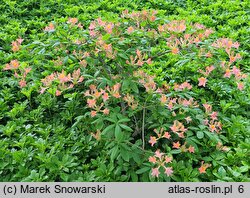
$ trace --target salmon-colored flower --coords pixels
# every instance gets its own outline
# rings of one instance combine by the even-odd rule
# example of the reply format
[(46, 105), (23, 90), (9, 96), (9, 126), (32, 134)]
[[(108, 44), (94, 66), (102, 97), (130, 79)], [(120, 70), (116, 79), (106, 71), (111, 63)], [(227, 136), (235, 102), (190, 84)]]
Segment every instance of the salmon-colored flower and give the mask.
[(105, 22), (101, 20), (103, 19), (99, 18), (98, 17), (97, 21), (100, 26), (105, 26)]
[(153, 130), (156, 134), (158, 137), (159, 139), (161, 137), (161, 133), (163, 129), (162, 127), (160, 131), (160, 132), (156, 129)]
[(208, 58), (210, 58), (214, 55), (210, 52), (208, 52), (204, 55)]
[(190, 145), (188, 149), (188, 150), (190, 153), (194, 153), (195, 151), (194, 147)]
[(83, 25), (80, 23), (78, 23), (77, 26), (78, 28), (83, 29)]
[(171, 138), (171, 134), (170, 136), (169, 132), (165, 132), (163, 136), (161, 136), (167, 139), (170, 139)]
[(84, 79), (84, 77), (82, 76), (80, 76), (80, 69), (76, 69), (78, 70), (74, 70), (72, 74), (73, 82), (74, 84), (81, 83)]
[(10, 70), (11, 68), (10, 64), (6, 64), (4, 68), (2, 69), (5, 70)]
[(91, 91), (96, 91), (96, 86), (93, 84), (92, 83), (89, 87)]
[(212, 165), (205, 163), (204, 165), (204, 161), (202, 161), (202, 165), (201, 166), (198, 170), (199, 170), (200, 174), (205, 173), (206, 173), (206, 169)]
[(210, 115), (211, 119), (213, 120), (217, 120), (217, 118), (218, 112), (212, 112)]
[(227, 152), (228, 151), (231, 149), (225, 146), (222, 146), (224, 145), (220, 142), (218, 142), (216, 146), (216, 149)]
[(22, 79), (22, 80), (19, 81), (19, 86), (22, 88), (26, 86), (26, 81)]
[(206, 78), (202, 77), (198, 79), (199, 81), (199, 82), (198, 86), (202, 86), (205, 87), (207, 80)]
[(173, 106), (173, 103), (170, 101), (167, 106), (168, 106), (168, 109), (171, 110), (172, 110)]
[(173, 132), (178, 132), (179, 131), (179, 127), (174, 123), (170, 128)]
[(20, 45), (17, 41), (13, 41), (12, 44), (12, 51), (15, 52), (20, 50)]
[(99, 130), (97, 130), (96, 134), (92, 133), (91, 134), (95, 139), (99, 141), (101, 138), (101, 131)]
[(165, 159), (165, 163), (170, 163), (171, 162), (173, 158), (171, 157), (166, 156)]
[(128, 27), (127, 31), (130, 35), (134, 30), (134, 29), (131, 25), (130, 27)]
[(191, 101), (186, 99), (181, 100), (180, 98), (179, 100), (179, 104), (181, 104), (185, 107), (187, 107), (191, 105)]
[(167, 23), (167, 29), (172, 32), (176, 32), (179, 33), (185, 31), (186, 29), (185, 21), (183, 20), (179, 21), (177, 20), (173, 20), (175, 21), (171, 21), (168, 25)]
[(156, 16), (152, 15), (153, 16), (150, 16), (149, 20), (152, 22), (156, 20)]
[(15, 40), (17, 41), (20, 46), (21, 44), (21, 43), (25, 40), (19, 37), (19, 38)]
[(89, 34), (91, 37), (95, 37), (97, 34), (97, 32), (92, 30), (91, 31), (90, 29)]
[(12, 60), (8, 65), (7, 63), (4, 69), (5, 70), (10, 70), (15, 69), (13, 70), (18, 69), (19, 65), (19, 64), (18, 60)]
[(210, 120), (206, 119), (202, 121), (204, 122), (203, 123), (204, 125), (208, 125), (209, 121)]
[(94, 99), (87, 99), (88, 106), (91, 108), (95, 107), (96, 105), (96, 100)]
[(146, 62), (148, 65), (152, 64), (152, 62), (151, 58), (150, 58), (146, 60)]
[(84, 67), (86, 67), (88, 63), (87, 62), (87, 61), (83, 59), (83, 60), (80, 61), (79, 64)]
[(53, 72), (52, 74), (51, 74), (47, 76), (43, 79), (40, 81), (44, 84), (43, 85), (47, 87), (50, 86), (55, 79), (55, 76)]
[(186, 82), (182, 83), (179, 87), (181, 90), (185, 89), (185, 88), (189, 90), (193, 89), (192, 88), (192, 85), (190, 83)]
[(118, 93), (120, 92), (116, 92), (111, 95), (116, 98), (120, 98), (122, 96)]
[(136, 64), (137, 65), (141, 67), (142, 65), (143, 67), (144, 62), (143, 61), (139, 59)]
[(174, 54), (178, 54), (179, 53), (179, 49), (176, 47), (175, 47), (171, 49), (171, 52)]
[(237, 82), (237, 86), (240, 91), (242, 91), (244, 88), (244, 83), (243, 82), (239, 82), (238, 84)]
[(178, 148), (180, 148), (180, 144), (179, 141), (177, 142), (173, 142), (173, 147), (172, 148), (180, 149)]
[(18, 60), (13, 60), (9, 63), (12, 65), (13, 69), (17, 69), (19, 67), (19, 63)]
[(232, 73), (236, 76), (242, 75), (241, 74), (241, 73), (240, 69), (235, 66), (233, 66)]
[(206, 113), (208, 113), (212, 111), (212, 106), (206, 103), (207, 104), (203, 104), (203, 105), (205, 109)]
[(94, 30), (96, 27), (96, 23), (97, 22), (93, 21), (90, 23), (89, 30)]
[(154, 146), (155, 143), (157, 143), (157, 141), (156, 137), (152, 136), (150, 136), (149, 144), (150, 142), (151, 146)]
[(173, 170), (172, 167), (165, 167), (165, 173), (167, 176), (171, 176), (173, 174)]
[(237, 49), (239, 47), (239, 43), (238, 42), (234, 42), (230, 39), (226, 38), (221, 38), (219, 39), (211, 45), (214, 47), (219, 48), (231, 49), (233, 47)]
[(104, 114), (107, 115), (109, 114), (110, 110), (107, 108), (106, 107), (103, 111)]
[(69, 18), (68, 21), (68, 23), (72, 23), (70, 24), (75, 25), (78, 21), (78, 19), (76, 18)]
[(45, 27), (44, 31), (50, 32), (55, 30), (54, 24), (53, 23), (49, 23), (49, 25)]
[(175, 119), (174, 123), (170, 128), (172, 131), (176, 133), (180, 131), (183, 132), (185, 132), (187, 130), (182, 123), (176, 120)]
[(213, 132), (217, 130), (215, 125), (213, 124), (209, 124), (209, 129), (212, 133)]
[(163, 32), (165, 30), (165, 26), (163, 25), (159, 25), (158, 27), (158, 31), (161, 32)]
[(177, 133), (177, 134), (180, 138), (184, 138), (185, 137), (184, 132), (180, 132), (182, 133)]
[(57, 90), (56, 91), (56, 96), (60, 96), (61, 95), (61, 91)]
[(118, 83), (113, 86), (113, 90), (114, 92), (119, 91), (119, 90), (121, 86), (121, 85), (122, 84)]
[(96, 92), (92, 95), (96, 98), (98, 98), (102, 95), (101, 92), (97, 91), (94, 91)]
[(74, 87), (74, 84), (70, 83), (72, 84), (68, 84), (70, 85), (66, 88), (70, 89)]
[(149, 157), (149, 162), (153, 163), (154, 164), (157, 162), (156, 157), (152, 156)]
[(186, 122), (189, 124), (192, 120), (193, 119), (189, 116), (185, 118)]
[(57, 73), (58, 81), (59, 79), (60, 83), (65, 83), (70, 81), (71, 79), (71, 75), (70, 74), (66, 75), (66, 71), (65, 73), (64, 69), (61, 73)]
[(90, 117), (95, 117), (97, 115), (97, 111), (91, 111), (90, 115), (92, 116)]
[(84, 94), (85, 98), (87, 96), (91, 96), (90, 93), (90, 91), (88, 89)]
[(207, 66), (206, 69), (206, 74), (209, 75), (215, 68), (212, 64), (211, 66)]
[(78, 83), (80, 83), (85, 79), (83, 78), (85, 77), (81, 76), (78, 81)]
[(225, 78), (230, 78), (231, 74), (232, 74), (230, 69), (226, 69), (226, 73), (224, 75)]
[(19, 78), (20, 77), (18, 73), (15, 71), (14, 73), (14, 77), (17, 78)]
[(31, 70), (31, 68), (25, 68), (24, 71), (25, 75), (27, 75)]
[(111, 34), (114, 27), (114, 24), (110, 23), (108, 23), (104, 28), (107, 33), (110, 34)]
[(161, 95), (161, 100), (160, 98), (161, 104), (165, 104), (167, 102), (167, 98), (166, 95)]
[(160, 160), (164, 154), (159, 151), (161, 150), (157, 150), (156, 152), (155, 150), (155, 157), (159, 158)]
[(40, 94), (43, 94), (47, 88), (42, 87), (40, 91)]
[(159, 168), (153, 168), (152, 171), (151, 175), (154, 177), (159, 177), (160, 171), (159, 173)]
[(218, 129), (222, 130), (222, 123), (220, 122), (215, 122), (216, 126), (217, 128), (218, 126)]

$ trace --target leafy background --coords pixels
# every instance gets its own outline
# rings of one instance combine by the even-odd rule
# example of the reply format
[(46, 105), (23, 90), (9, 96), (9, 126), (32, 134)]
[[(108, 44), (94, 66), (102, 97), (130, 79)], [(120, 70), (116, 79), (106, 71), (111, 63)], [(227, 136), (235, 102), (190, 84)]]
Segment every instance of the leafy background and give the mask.
[[(86, 28), (93, 19), (100, 17), (110, 20), (116, 19), (125, 8), (131, 11), (135, 10), (154, 9), (170, 20), (177, 19), (184, 19), (190, 22), (198, 22), (214, 29), (213, 38), (227, 37), (239, 42), (243, 58), (238, 65), (245, 73), (249, 73), (250, 67), (249, 43), (250, 39), (249, 23), (250, 19), (249, 1), (228, 1), (213, 1), (209, 0), (189, 1), (167, 1), (161, 0), (137, 1), (108, 0), (102, 1), (52, 0), (40, 1), (30, 0), (24, 1), (0, 0), (0, 75), (1, 79), (0, 84), (0, 154), (1, 158), (0, 167), (0, 181), (148, 181), (153, 179), (149, 177), (149, 166), (144, 164), (144, 151), (138, 149), (138, 145), (123, 145), (123, 150), (117, 160), (113, 162), (117, 155), (115, 146), (98, 142), (88, 133), (83, 132), (88, 129), (81, 120), (79, 108), (82, 101), (77, 95), (66, 95), (65, 100), (58, 101), (55, 97), (48, 95), (40, 95), (31, 91), (39, 86), (35, 84), (28, 90), (20, 92), (15, 83), (2, 69), (6, 63), (15, 58), (11, 53), (11, 42), (19, 37), (24, 38), (24, 44), (27, 45), (35, 41), (43, 40), (44, 34), (43, 29), (51, 21), (60, 22), (64, 21), (69, 17), (77, 17)], [(227, 145), (232, 149), (225, 154), (217, 154), (206, 160), (215, 162), (216, 169), (207, 176), (198, 178), (195, 172), (192, 177), (185, 173), (172, 177), (170, 181), (249, 181), (250, 153), (250, 102), (249, 77), (247, 81), (248, 86), (244, 94), (231, 91), (229, 96), (228, 90), (219, 90), (214, 82), (214, 103), (223, 113), (223, 119), (227, 129)], [(42, 55), (33, 56), (29, 54), (18, 54), (21, 58), (42, 67), (44, 57), (42, 53), (42, 48), (38, 43), (37, 53)], [(161, 62), (162, 67), (150, 68), (151, 72), (161, 75), (165, 75), (169, 72), (164, 72), (170, 65), (166, 62)], [(176, 166), (180, 168), (185, 167), (189, 170), (193, 168), (185, 161), (181, 161)], [(128, 156), (129, 152), (133, 152), (133, 156)], [(112, 152), (108, 152), (112, 146)], [(175, 75), (179, 72), (175, 71)]]

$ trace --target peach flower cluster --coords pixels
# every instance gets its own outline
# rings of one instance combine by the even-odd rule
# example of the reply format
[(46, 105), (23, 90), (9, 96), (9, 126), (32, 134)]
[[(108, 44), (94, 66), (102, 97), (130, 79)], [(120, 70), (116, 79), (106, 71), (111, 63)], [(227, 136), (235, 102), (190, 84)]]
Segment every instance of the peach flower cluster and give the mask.
[(154, 168), (152, 168), (151, 173), (152, 177), (159, 177), (160, 171), (161, 166), (165, 171), (164, 172), (167, 176), (171, 176), (173, 173), (174, 172), (172, 167), (168, 165), (172, 162), (172, 156), (164, 155), (166, 154), (162, 153), (158, 150), (154, 153), (154, 156), (150, 156), (149, 159), (149, 163), (150, 161), (153, 165), (154, 163)]
[(56, 90), (55, 94), (56, 96), (60, 96), (62, 92), (63, 91), (74, 87), (76, 84), (81, 83), (84, 79), (84, 78), (80, 73), (80, 69), (76, 69), (78, 70), (74, 70), (72, 73), (68, 73), (68, 74), (63, 70), (60, 72), (56, 72), (51, 74), (47, 76), (43, 79), (41, 81), (43, 85), (41, 88), (40, 93), (42, 94), (44, 93), (46, 89), (50, 88), (52, 86), (53, 82), (57, 82), (56, 85)]

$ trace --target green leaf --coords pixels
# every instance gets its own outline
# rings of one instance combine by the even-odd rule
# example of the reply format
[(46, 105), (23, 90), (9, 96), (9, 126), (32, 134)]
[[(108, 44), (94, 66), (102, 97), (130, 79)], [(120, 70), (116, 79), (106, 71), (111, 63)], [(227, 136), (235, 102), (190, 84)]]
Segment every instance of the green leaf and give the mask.
[(127, 131), (132, 132), (133, 130), (133, 129), (126, 125), (122, 124), (120, 124), (120, 127), (126, 130)]
[(122, 91), (129, 90), (130, 90), (130, 80), (125, 79), (122, 84)]
[(238, 172), (233, 170), (229, 167), (226, 168), (231, 172), (231, 173), (234, 177), (238, 177), (242, 174)]
[(85, 117), (81, 115), (82, 116), (78, 116), (75, 118), (76, 122), (72, 125), (72, 129), (73, 128), (78, 125), (78, 123)]
[(121, 127), (117, 124), (115, 128), (115, 138), (119, 141), (121, 141), (123, 138), (123, 134), (121, 130)]
[(213, 133), (210, 132), (205, 130), (204, 132), (209, 138), (211, 140), (214, 142), (219, 142), (220, 141), (217, 134)]
[(238, 168), (239, 172), (243, 173), (241, 172), (247, 172), (249, 170), (249, 166), (242, 166)]
[(115, 124), (111, 124), (113, 125), (110, 125), (103, 130), (102, 133), (104, 135), (108, 134), (109, 132), (113, 132), (114, 127), (115, 129)]
[(112, 35), (108, 34), (106, 34), (101, 38), (105, 41), (107, 41), (110, 37)]
[(176, 150), (171, 150), (170, 153), (173, 154), (177, 154), (181, 153), (181, 150), (179, 149), (174, 149)]
[(139, 93), (139, 91), (138, 87), (136, 83), (131, 83), (130, 85), (132, 90), (136, 93)]
[(120, 151), (121, 156), (125, 161), (129, 162), (130, 156), (128, 151), (124, 149), (121, 149), (121, 153)]
[(116, 158), (119, 153), (119, 148), (117, 144), (112, 150), (111, 148), (111, 159), (112, 161)]
[(200, 139), (204, 138), (204, 133), (202, 131), (198, 131), (196, 135), (198, 139)]
[(138, 182), (138, 175), (136, 173), (132, 172), (130, 173), (132, 181), (133, 182)]
[(113, 123), (116, 123), (117, 120), (113, 118), (107, 117), (109, 118), (106, 118), (104, 119)]
[(129, 59), (125, 53), (118, 53), (118, 56), (126, 60), (128, 60)]
[(136, 174), (141, 174), (146, 172), (150, 170), (152, 168), (148, 167), (144, 167), (136, 171)]
[(129, 122), (131, 120), (128, 118), (125, 118), (121, 119), (117, 122), (120, 123), (125, 122)]
[(137, 164), (141, 164), (142, 163), (142, 159), (140, 154), (134, 152), (133, 154), (132, 152), (132, 156), (134, 160)]
[(227, 175), (226, 170), (225, 171), (224, 167), (220, 166), (220, 169), (219, 167), (218, 172), (219, 176), (223, 178), (224, 177)]

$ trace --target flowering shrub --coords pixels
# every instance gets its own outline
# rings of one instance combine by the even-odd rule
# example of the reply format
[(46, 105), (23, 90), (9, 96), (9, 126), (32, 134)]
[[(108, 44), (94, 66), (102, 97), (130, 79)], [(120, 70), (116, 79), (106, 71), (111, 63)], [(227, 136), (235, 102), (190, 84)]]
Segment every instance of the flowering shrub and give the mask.
[[(87, 157), (86, 162), (92, 164), (82, 168), (80, 172), (89, 171), (89, 177), (85, 176), (77, 177), (78, 172), (70, 173), (70, 168), (85, 165), (74, 163), (82, 154), (73, 158), (59, 156), (55, 158), (51, 157), (51, 163), (56, 163), (61, 160), (63, 164), (51, 170), (48, 165), (43, 167), (42, 172), (37, 175), (49, 181), (44, 175), (48, 168), (53, 173), (60, 167), (61, 172), (59, 176), (51, 177), (55, 180), (86, 180), (94, 181), (98, 180), (123, 181), (210, 181), (223, 179), (226, 164), (223, 160), (230, 153), (227, 120), (223, 113), (231, 106), (222, 102), (232, 94), (247, 94), (249, 87), (246, 83), (249, 79), (248, 75), (243, 72), (238, 64), (242, 58), (239, 51), (240, 44), (228, 38), (213, 38), (213, 30), (198, 23), (193, 23), (182, 20), (175, 20), (166, 22), (166, 17), (160, 15), (154, 10), (147, 10), (130, 12), (125, 10), (120, 17), (107, 21), (101, 18), (91, 21), (88, 25), (75, 18), (71, 18), (50, 22), (42, 29), (43, 33), (39, 41), (27, 43), (20, 38), (12, 42), (12, 58), (3, 68), (6, 75), (15, 78), (14, 83), (28, 99), (31, 107), (40, 115), (53, 117), (57, 125), (53, 129), (49, 128), (45, 134), (54, 133), (63, 134), (66, 126), (72, 141), (67, 147), (73, 144), (72, 152), (90, 140), (93, 145), (80, 151), (94, 152)], [(46, 155), (41, 138), (41, 144), (34, 144), (43, 154), (37, 155), (40, 164), (46, 160), (43, 155)], [(42, 120), (34, 115), (32, 119), (24, 121), (31, 125)], [(72, 143), (82, 137), (78, 144)], [(9, 116), (17, 117), (12, 111)], [(60, 125), (60, 118), (65, 126)], [(232, 175), (237, 171), (231, 169)], [(40, 102), (43, 110), (38, 107)], [(11, 136), (12, 132), (4, 134)], [(33, 96), (38, 97), (34, 102)], [(241, 180), (247, 179), (242, 175)]]

